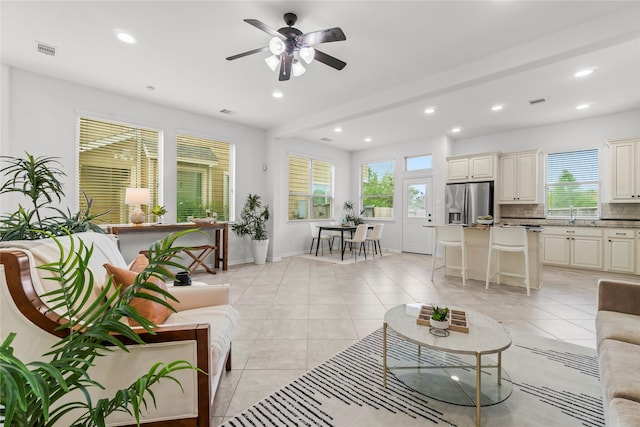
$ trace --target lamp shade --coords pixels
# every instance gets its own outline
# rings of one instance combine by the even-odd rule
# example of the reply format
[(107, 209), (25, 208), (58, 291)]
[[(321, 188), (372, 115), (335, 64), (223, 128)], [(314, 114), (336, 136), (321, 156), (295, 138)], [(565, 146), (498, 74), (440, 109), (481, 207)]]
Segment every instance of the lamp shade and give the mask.
[(125, 204), (134, 205), (144, 205), (149, 204), (151, 200), (150, 197), (150, 193), (148, 188), (126, 188), (125, 197)]
[(297, 77), (301, 75), (306, 71), (304, 67), (300, 62), (301, 61), (294, 60), (292, 67), (292, 73), (294, 77)]
[(280, 63), (280, 60), (278, 56), (272, 55), (265, 59), (265, 61), (269, 67), (274, 72)]
[(307, 64), (309, 64), (314, 60), (315, 54), (315, 49), (312, 47), (304, 47), (300, 49), (299, 54), (300, 58), (304, 60)]
[(269, 45), (269, 49), (272, 54), (276, 56), (279, 56), (285, 49), (285, 45), (283, 41), (279, 38), (278, 37), (274, 37), (270, 40)]

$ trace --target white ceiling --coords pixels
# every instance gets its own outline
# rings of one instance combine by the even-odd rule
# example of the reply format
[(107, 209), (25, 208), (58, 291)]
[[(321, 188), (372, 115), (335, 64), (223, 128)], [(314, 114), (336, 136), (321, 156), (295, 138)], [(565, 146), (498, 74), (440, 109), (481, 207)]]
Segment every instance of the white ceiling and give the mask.
[[(392, 143), (433, 138), (447, 134), (457, 139), (640, 108), (640, 1), (626, 1), (188, 1), (0, 1), (1, 32), (1, 59), (3, 64), (263, 129), (278, 138), (296, 137), (351, 150)], [(317, 62), (308, 65), (306, 74), (281, 83), (265, 64), (266, 52), (226, 62), (225, 57), (267, 45), (271, 36), (242, 21), (252, 17), (275, 29), (285, 25), (281, 16), (287, 11), (299, 15), (295, 27), (306, 32), (341, 26), (348, 40), (320, 45), (319, 49), (348, 63), (341, 72)], [(127, 30), (138, 39), (135, 45), (125, 45), (114, 37), (114, 29)], [(37, 41), (57, 47), (55, 58), (36, 52)], [(598, 67), (591, 76), (576, 80), (571, 74), (583, 67)], [(527, 101), (545, 96), (547, 103), (531, 106)], [(427, 106), (436, 106), (436, 113), (427, 117), (423, 111)], [(285, 94), (279, 101), (270, 96), (276, 88)], [(504, 111), (491, 112), (491, 105), (504, 104)], [(579, 103), (591, 103), (589, 110), (575, 110)], [(449, 134), (453, 126), (463, 127), (458, 135)], [(236, 112), (232, 115), (221, 114), (222, 108)], [(343, 127), (340, 135), (332, 131), (335, 126)]]

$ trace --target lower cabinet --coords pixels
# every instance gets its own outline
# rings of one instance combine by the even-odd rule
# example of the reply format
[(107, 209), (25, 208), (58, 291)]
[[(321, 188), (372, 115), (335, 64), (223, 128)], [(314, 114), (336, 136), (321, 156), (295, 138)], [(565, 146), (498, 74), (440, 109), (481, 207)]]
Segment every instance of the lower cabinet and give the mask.
[(635, 251), (636, 241), (635, 230), (625, 229), (607, 229), (605, 233), (605, 258), (606, 260), (605, 267), (607, 271), (611, 271), (629, 273), (635, 273)]
[(578, 227), (546, 227), (543, 233), (543, 238), (544, 252), (543, 263), (546, 264), (603, 270), (603, 244), (602, 229), (590, 228), (581, 229)]

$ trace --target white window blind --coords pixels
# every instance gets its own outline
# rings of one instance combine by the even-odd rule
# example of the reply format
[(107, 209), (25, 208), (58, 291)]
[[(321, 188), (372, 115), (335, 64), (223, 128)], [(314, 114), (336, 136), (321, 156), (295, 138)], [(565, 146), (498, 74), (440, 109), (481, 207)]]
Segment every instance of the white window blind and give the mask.
[(599, 166), (597, 149), (584, 150), (547, 154), (546, 198), (547, 204), (546, 208), (548, 217), (569, 217), (571, 210), (575, 217), (590, 218), (597, 218), (599, 214), (598, 206), (599, 194)]
[(205, 217), (207, 209), (216, 213), (218, 220), (230, 221), (232, 193), (230, 180), (233, 154), (233, 144), (202, 138), (183, 135), (177, 135), (177, 222), (186, 222), (188, 217)]
[(85, 209), (86, 205), (82, 192), (83, 190), (92, 200), (92, 213), (107, 212), (100, 220), (116, 224), (129, 222), (130, 207), (124, 204), (126, 187), (148, 188), (151, 195), (151, 205), (141, 207), (150, 219), (149, 212), (157, 202), (158, 177), (157, 173), (159, 142), (160, 135), (158, 131), (138, 127), (80, 117), (77, 131), (78, 139), (79, 164), (77, 178), (79, 193), (80, 209)]
[(334, 168), (332, 164), (328, 162), (293, 155), (289, 155), (289, 199), (288, 216), (289, 220), (322, 219), (333, 219), (333, 184)]
[(361, 196), (362, 215), (366, 217), (375, 218), (393, 218), (394, 178), (394, 166), (393, 161), (384, 161), (375, 163), (363, 164), (361, 168)]

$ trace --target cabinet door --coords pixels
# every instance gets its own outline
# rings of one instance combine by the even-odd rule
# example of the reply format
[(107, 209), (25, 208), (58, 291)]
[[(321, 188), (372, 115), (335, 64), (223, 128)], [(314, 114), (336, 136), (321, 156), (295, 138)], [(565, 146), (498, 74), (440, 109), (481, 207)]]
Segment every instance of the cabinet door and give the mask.
[(608, 271), (613, 271), (634, 273), (635, 243), (634, 239), (608, 239), (607, 244), (607, 258), (606, 267)]
[(571, 238), (572, 248), (571, 265), (576, 267), (596, 269), (603, 269), (602, 238), (576, 236)]
[(517, 160), (516, 156), (505, 156), (500, 158), (500, 202), (511, 202), (516, 201), (517, 195), (516, 172), (517, 164)]
[(456, 159), (448, 161), (447, 174), (448, 181), (464, 181), (468, 180), (469, 159), (465, 158), (466, 159)]
[(481, 156), (479, 157), (472, 157), (469, 161), (469, 171), (470, 179), (475, 180), (488, 180), (494, 178), (494, 156)]
[(537, 165), (536, 158), (537, 154), (533, 153), (519, 155), (517, 158), (517, 172), (516, 176), (517, 184), (517, 194), (516, 196), (518, 201), (537, 202), (537, 184), (536, 180), (537, 176)]
[(565, 236), (557, 235), (543, 235), (543, 241), (544, 251), (543, 262), (546, 264), (551, 264), (567, 266), (570, 264), (570, 238)]
[(632, 141), (631, 142), (619, 143), (613, 144), (611, 154), (612, 159), (611, 170), (612, 199), (618, 201), (637, 201), (636, 194), (640, 192), (636, 187), (637, 176), (636, 167), (640, 167), (640, 164), (636, 164), (637, 148), (638, 144)]

